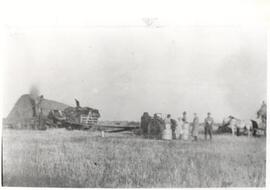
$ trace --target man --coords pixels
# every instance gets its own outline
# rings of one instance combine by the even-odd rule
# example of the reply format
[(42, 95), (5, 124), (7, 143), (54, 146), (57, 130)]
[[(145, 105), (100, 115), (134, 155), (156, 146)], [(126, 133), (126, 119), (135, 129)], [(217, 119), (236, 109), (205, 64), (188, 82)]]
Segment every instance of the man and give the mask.
[(187, 114), (185, 110), (183, 113), (182, 122), (183, 120), (183, 128), (182, 126), (183, 131), (182, 138), (184, 140), (188, 140), (190, 135), (190, 125), (187, 119)]
[(169, 113), (165, 119), (164, 118), (165, 125), (165, 129), (163, 131), (162, 135), (162, 139), (164, 139), (168, 140), (172, 139), (172, 135), (171, 122), (171, 116)]
[(182, 120), (185, 124), (187, 121), (187, 114), (184, 110)]
[(176, 139), (177, 137), (176, 131), (177, 127), (177, 121), (176, 120), (171, 118), (171, 123), (172, 135), (172, 139)]
[(176, 136), (177, 138), (182, 139), (183, 131), (183, 122), (182, 117), (178, 117), (177, 121)]
[(209, 134), (210, 138), (211, 141), (212, 139), (212, 130), (214, 122), (213, 118), (211, 117), (211, 113), (208, 113), (206, 118), (205, 119), (205, 127), (204, 125), (205, 129), (205, 140), (207, 140), (207, 134)]
[(198, 132), (199, 124), (199, 119), (196, 113), (194, 113), (194, 117), (192, 125), (192, 136), (194, 141), (197, 141)]
[(163, 122), (162, 119), (155, 113), (152, 121), (153, 128), (151, 129), (152, 131), (152, 135), (153, 135), (158, 138), (161, 138), (161, 133), (163, 129), (163, 124), (162, 126)]

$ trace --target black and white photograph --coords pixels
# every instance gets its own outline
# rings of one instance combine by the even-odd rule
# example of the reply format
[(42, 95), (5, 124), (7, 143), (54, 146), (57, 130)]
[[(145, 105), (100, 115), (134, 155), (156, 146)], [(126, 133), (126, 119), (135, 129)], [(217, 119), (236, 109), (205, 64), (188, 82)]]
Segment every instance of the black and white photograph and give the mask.
[(270, 2), (263, 0), (254, 0), (242, 1), (238, 0), (142, 1), (123, 0), (101, 1), (4, 1), (0, 3), (1, 17), (1, 70), (1, 177), (2, 187), (107, 188), (203, 188), (268, 187), (267, 136), (267, 57), (269, 53)]

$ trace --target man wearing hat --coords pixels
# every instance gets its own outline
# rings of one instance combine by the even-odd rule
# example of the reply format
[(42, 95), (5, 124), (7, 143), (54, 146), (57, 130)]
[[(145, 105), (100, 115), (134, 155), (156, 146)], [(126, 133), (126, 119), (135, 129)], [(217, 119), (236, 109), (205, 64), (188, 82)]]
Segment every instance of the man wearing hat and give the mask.
[(205, 119), (205, 140), (207, 140), (207, 135), (208, 133), (211, 141), (212, 139), (212, 130), (214, 122), (213, 117), (212, 119), (211, 114), (212, 113), (208, 112), (207, 117)]

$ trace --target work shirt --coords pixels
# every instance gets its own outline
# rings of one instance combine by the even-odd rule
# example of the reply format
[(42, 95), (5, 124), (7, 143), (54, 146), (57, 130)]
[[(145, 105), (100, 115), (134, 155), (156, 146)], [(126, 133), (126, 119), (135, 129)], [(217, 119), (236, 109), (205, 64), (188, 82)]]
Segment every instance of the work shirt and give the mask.
[(187, 116), (185, 115), (183, 115), (182, 120), (184, 123), (187, 122)]
[(171, 124), (171, 118), (165, 118), (164, 122), (165, 120), (165, 124)]
[(213, 118), (211, 117), (207, 117), (205, 120), (205, 127), (212, 127), (212, 126), (214, 122)]
[(196, 117), (194, 117), (193, 121), (193, 125), (196, 126), (199, 124), (199, 119), (197, 115)]

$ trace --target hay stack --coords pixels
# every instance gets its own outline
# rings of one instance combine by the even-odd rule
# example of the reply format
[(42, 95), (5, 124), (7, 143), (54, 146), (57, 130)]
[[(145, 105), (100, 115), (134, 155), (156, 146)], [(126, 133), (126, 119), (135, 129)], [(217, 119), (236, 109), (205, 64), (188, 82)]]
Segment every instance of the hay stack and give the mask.
[(33, 112), (32, 104), (32, 100), (30, 96), (31, 95), (22, 95), (16, 103), (13, 108), (9, 114), (6, 119), (9, 121), (14, 121), (28, 119), (32, 118), (34, 113)]
[[(33, 107), (33, 98), (30, 94), (25, 94), (20, 97), (5, 120), (5, 124), (8, 125), (13, 125), (14, 128), (17, 128), (19, 126), (23, 126), (20, 128), (32, 128), (28, 125), (33, 125), (31, 124), (35, 118), (35, 116)], [(44, 118), (48, 116), (50, 110), (63, 110), (69, 106), (52, 100), (42, 99), (42, 100), (39, 106), (42, 110), (42, 114)]]

